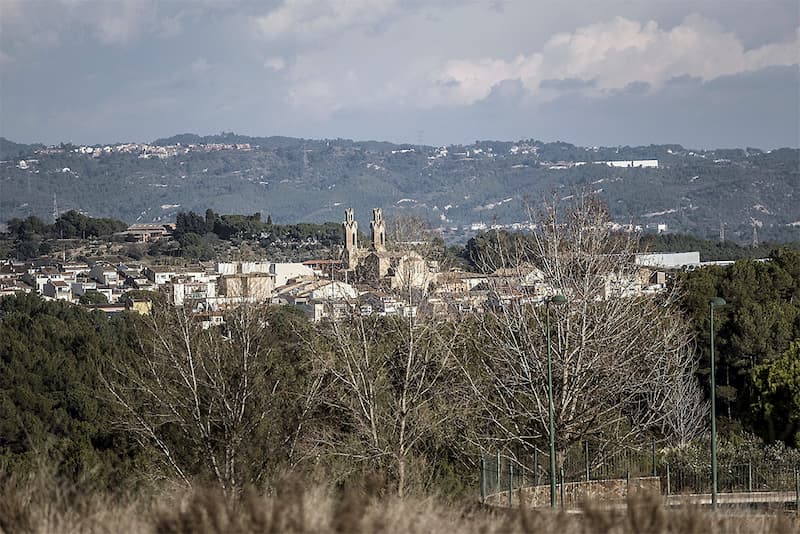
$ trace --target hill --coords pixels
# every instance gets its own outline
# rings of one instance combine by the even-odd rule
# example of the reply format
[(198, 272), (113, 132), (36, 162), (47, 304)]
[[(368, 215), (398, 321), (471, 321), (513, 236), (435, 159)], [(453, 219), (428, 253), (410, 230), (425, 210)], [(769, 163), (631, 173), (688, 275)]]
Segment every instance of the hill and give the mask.
[(30, 154), (36, 150), (44, 148), (44, 145), (38, 144), (32, 144), (32, 145), (16, 143), (7, 139), (4, 137), (0, 137), (0, 160), (11, 159)]
[[(695, 151), (674, 144), (631, 147), (580, 147), (565, 142), (519, 141), (478, 141), (474, 144), (439, 147), (339, 139), (312, 140), (283, 137), (252, 137), (226, 133), (213, 136), (183, 134), (144, 145), (129, 144), (99, 147), (20, 145), (3, 140), (4, 153), (15, 152), (14, 160), (0, 162), (0, 222), (32, 214), (51, 220), (54, 194), (60, 211), (74, 209), (91, 215), (135, 222), (173, 220), (178, 211), (204, 212), (207, 207), (223, 213), (269, 213), (276, 223), (339, 221), (344, 207), (354, 206), (362, 224), (367, 224), (370, 206), (382, 206), (389, 217), (407, 212), (422, 216), (444, 231), (449, 240), (459, 239), (491, 224), (509, 225), (526, 222), (526, 204), (553, 193), (567, 198), (576, 188), (590, 188), (606, 198), (616, 222), (643, 225), (667, 224), (668, 230), (713, 239), (724, 224), (726, 239), (748, 243), (756, 226), (759, 238), (779, 241), (800, 240), (800, 210), (796, 196), (800, 182), (800, 149), (781, 149), (768, 152), (750, 148)], [(621, 168), (595, 162), (658, 159), (658, 168)]]

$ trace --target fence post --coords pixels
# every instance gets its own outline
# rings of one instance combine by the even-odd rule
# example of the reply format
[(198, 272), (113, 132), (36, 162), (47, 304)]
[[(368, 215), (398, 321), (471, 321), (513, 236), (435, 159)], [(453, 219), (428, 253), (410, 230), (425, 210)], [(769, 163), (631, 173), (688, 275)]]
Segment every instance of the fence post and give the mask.
[(630, 493), (630, 480), (631, 476), (630, 469), (630, 465), (629, 463), (626, 472), (626, 497), (631, 494)]
[(800, 471), (795, 467), (795, 497), (796, 511), (796, 515), (800, 516)]
[(486, 463), (483, 454), (481, 454), (480, 463), (480, 483), (481, 501), (482, 505), (486, 503)]
[(585, 455), (585, 474), (587, 483), (590, 479), (590, 471), (589, 448), (589, 444), (588, 439), (585, 443), (584, 451)]
[(508, 466), (508, 475), (509, 479), (508, 488), (508, 505), (510, 508), (512, 504), (513, 484), (513, 462), (509, 461)]
[(653, 438), (652, 443), (652, 476), (655, 477), (657, 476), (657, 466), (656, 449), (656, 445), (655, 438)]
[(628, 482), (628, 484), (630, 480), (631, 460), (631, 450), (625, 451), (626, 470)]
[(748, 460), (748, 492), (752, 492), (753, 491), (752, 474), (753, 476), (752, 469), (752, 460)]
[(533, 476), (534, 474), (533, 486), (539, 486), (538, 467), (538, 447), (534, 445), (533, 466)]
[(501, 469), (501, 457), (500, 452), (496, 452), (496, 483), (495, 488), (499, 491), (501, 487), (500, 485)]
[(670, 467), (669, 463), (667, 463), (666, 466), (666, 495), (669, 496), (671, 492), (670, 468)]
[(561, 489), (560, 487), (561, 507), (563, 509), (565, 505), (565, 488), (564, 473), (564, 469), (562, 466), (560, 469)]

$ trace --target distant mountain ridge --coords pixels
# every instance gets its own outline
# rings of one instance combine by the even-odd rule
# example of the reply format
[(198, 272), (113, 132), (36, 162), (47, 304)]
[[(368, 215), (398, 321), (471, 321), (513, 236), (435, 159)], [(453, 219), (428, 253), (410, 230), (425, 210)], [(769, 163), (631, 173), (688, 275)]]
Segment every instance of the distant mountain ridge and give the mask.
[[(526, 221), (525, 205), (555, 193), (566, 198), (578, 187), (595, 191), (608, 201), (612, 216), (617, 222), (654, 226), (664, 224), (673, 231), (714, 239), (723, 229), (727, 240), (749, 243), (755, 230), (758, 239), (800, 240), (800, 150), (787, 148), (767, 152), (757, 149), (690, 150), (676, 144), (615, 147), (581, 147), (564, 142), (520, 141), (487, 141), (444, 147), (339, 139), (312, 140), (287, 137), (252, 137), (223, 132), (217, 135), (180, 134), (143, 145), (134, 144), (92, 147), (24, 145), (0, 138), (0, 222), (34, 213), (46, 220), (52, 217), (54, 196), (59, 210), (77, 209), (94, 216), (114, 217), (129, 221), (173, 220), (178, 211), (204, 212), (207, 207), (223, 213), (269, 213), (277, 223), (339, 221), (344, 207), (354, 206), (362, 224), (366, 224), (371, 206), (382, 206), (389, 217), (408, 212), (424, 217), (454, 240), (495, 224), (508, 226)], [(597, 162), (658, 159), (658, 168), (618, 168)]]

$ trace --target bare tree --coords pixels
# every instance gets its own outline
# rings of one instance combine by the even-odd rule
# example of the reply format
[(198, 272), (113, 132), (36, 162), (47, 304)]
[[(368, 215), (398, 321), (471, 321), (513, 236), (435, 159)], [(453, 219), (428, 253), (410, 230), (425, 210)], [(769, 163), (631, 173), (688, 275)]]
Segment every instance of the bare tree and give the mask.
[(388, 243), (391, 248), (396, 249), (402, 249), (413, 248), (418, 246), (427, 247), (431, 246), (433, 241), (436, 236), (430, 227), (427, 220), (417, 215), (401, 214), (392, 217), (388, 222), (389, 238)]
[[(293, 403), (301, 392), (294, 389), (305, 387), (296, 378), (298, 369), (289, 369), (290, 361), (281, 362), (287, 356), (278, 350), (272, 322), (278, 313), (256, 304), (244, 304), (227, 313), (224, 327), (203, 329), (198, 320), (180, 308), (156, 308), (138, 333), (139, 349), (132, 358), (108, 364), (103, 371), (104, 382), (111, 397), (120, 408), (120, 423), (142, 443), (154, 447), (163, 463), (188, 485), (195, 476), (210, 476), (226, 492), (235, 491), (244, 484), (257, 482), (280, 459), (291, 463), (299, 432), (310, 401)], [(312, 382), (309, 387), (312, 394), (316, 387)]]
[(459, 331), (453, 324), (417, 321), (413, 318), (362, 316), (355, 315), (346, 320), (330, 323), (323, 332), (323, 342), (329, 349), (316, 352), (317, 368), (331, 379), (324, 400), (342, 419), (342, 424), (322, 438), (332, 453), (371, 468), (386, 468), (395, 476), (397, 492), (402, 497), (406, 492), (409, 481), (409, 462), (425, 457), (426, 440), (447, 431), (446, 424), (459, 414), (459, 406), (464, 398), (457, 386), (460, 378), (453, 354)]
[[(684, 380), (663, 381), (659, 383), (664, 389), (660, 391), (654, 391), (654, 398), (651, 405), (659, 407), (662, 414), (660, 425), (661, 432), (666, 438), (669, 445), (680, 447), (688, 444), (699, 437), (707, 428), (710, 410), (710, 402), (706, 400), (698, 381), (686, 375)], [(690, 372), (694, 376), (695, 364), (695, 359), (692, 351), (685, 351), (684, 358), (675, 363), (686, 373)]]
[(513, 248), (502, 250), (502, 263), (518, 271), (516, 280), (535, 270), (540, 284), (513, 292), (498, 283), (493, 289), (495, 296), (480, 323), (481, 333), (474, 347), (477, 362), (461, 361), (474, 390), (486, 405), (486, 415), (505, 440), (546, 438), (549, 434), (546, 325), (547, 307), (542, 304), (549, 296), (560, 294), (568, 299), (564, 306), (550, 306), (551, 322), (555, 439), (560, 463), (570, 445), (589, 437), (600, 443), (629, 443), (648, 429), (676, 430), (666, 422), (675, 416), (671, 395), (694, 381), (690, 331), (677, 309), (675, 292), (669, 291), (654, 295), (645, 293), (640, 271), (633, 260), (638, 246), (636, 235), (612, 232), (604, 204), (591, 195), (577, 194), (567, 207), (554, 200), (535, 213), (533, 233), (523, 238), (514, 237)]
[(388, 221), (389, 238), (388, 247), (394, 251), (417, 252), (428, 264), (434, 264), (439, 268), (445, 268), (445, 244), (440, 234), (432, 228), (427, 220), (417, 215), (396, 215)]

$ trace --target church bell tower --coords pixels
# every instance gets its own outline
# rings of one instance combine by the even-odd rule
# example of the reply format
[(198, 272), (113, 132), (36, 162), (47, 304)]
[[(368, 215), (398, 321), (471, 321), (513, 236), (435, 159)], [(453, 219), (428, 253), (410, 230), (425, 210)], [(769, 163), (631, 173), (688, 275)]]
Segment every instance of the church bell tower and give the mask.
[(357, 228), (357, 222), (354, 218), (354, 210), (348, 207), (345, 211), (345, 218), (342, 224), (344, 232), (345, 249), (344, 254), (344, 260), (347, 265), (347, 270), (352, 270), (356, 268), (358, 257)]
[(385, 251), (385, 223), (382, 216), (382, 212), (381, 208), (373, 208), (373, 219), (371, 223), (372, 241), (371, 248), (375, 251)]

